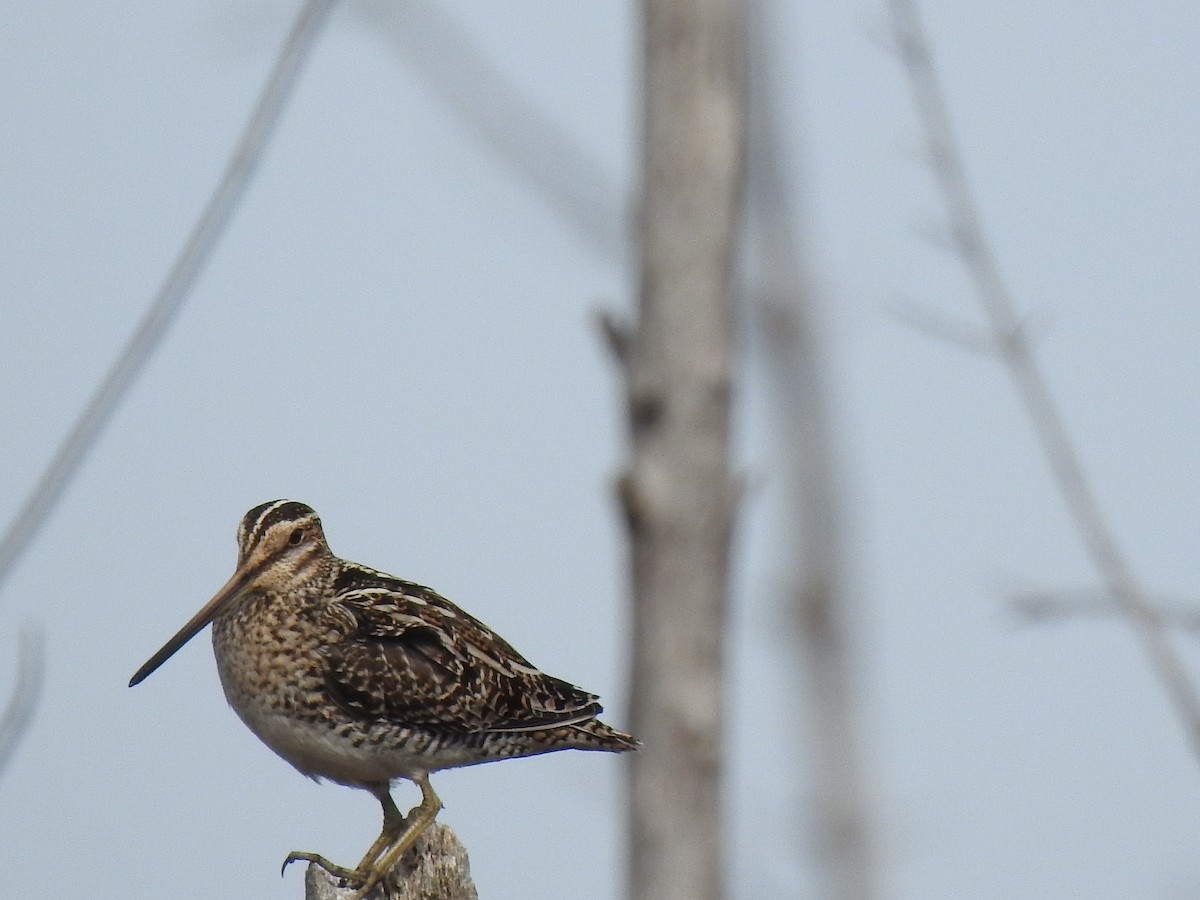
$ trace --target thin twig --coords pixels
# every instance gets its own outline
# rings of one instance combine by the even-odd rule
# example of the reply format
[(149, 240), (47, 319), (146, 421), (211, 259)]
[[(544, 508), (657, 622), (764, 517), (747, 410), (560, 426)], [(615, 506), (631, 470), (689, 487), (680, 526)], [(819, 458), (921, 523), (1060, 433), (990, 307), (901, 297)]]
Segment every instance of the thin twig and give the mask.
[(258, 165), (304, 64), (335, 0), (306, 0), (291, 30), (247, 124), (208, 203), (164, 281), (136, 329), (65, 438), (22, 507), (11, 520), (0, 541), (0, 587), (27, 546), (49, 515), (188, 297), (195, 282), (237, 208)]
[[(994, 328), (978, 326), (905, 297), (900, 297), (886, 308), (896, 320), (910, 328), (944, 343), (952, 345), (970, 353), (981, 355), (999, 355), (1013, 339), (1013, 335), (1003, 335), (998, 338)], [(1027, 342), (1039, 335), (1044, 328), (1045, 323), (1029, 315), (1017, 326), (1026, 333), (1022, 336)]]
[[(1125, 610), (1114, 598), (1102, 592), (1085, 590), (1065, 591), (1030, 590), (1010, 595), (1008, 601), (1013, 611), (1025, 625), (1060, 620), (1086, 618), (1106, 618), (1125, 615)], [(1200, 631), (1200, 603), (1179, 598), (1153, 598), (1152, 602), (1158, 619), (1166, 627), (1188, 632)]]
[(1089, 555), (1101, 575), (1107, 589), (1128, 616), (1152, 668), (1180, 718), (1194, 752), (1200, 757), (1200, 697), (1164, 633), (1163, 622), (1139, 585), (1099, 505), (1039, 365), (981, 223), (981, 217), (962, 162), (928, 41), (913, 0), (888, 0), (894, 38), (912, 92), (926, 140), (931, 166), (945, 206), (952, 240), (967, 271), (999, 345), (998, 350), (1022, 400), (1060, 492)]
[(991, 331), (906, 298), (902, 297), (887, 306), (887, 310), (897, 321), (916, 332), (954, 346), (969, 353), (986, 356), (996, 353), (999, 349)]
[(28, 627), (22, 631), (19, 643), (17, 673), (14, 688), (7, 707), (0, 719), (0, 778), (13, 756), (17, 746), (28, 729), (39, 700), (44, 680), (44, 652), (42, 635), (39, 629)]

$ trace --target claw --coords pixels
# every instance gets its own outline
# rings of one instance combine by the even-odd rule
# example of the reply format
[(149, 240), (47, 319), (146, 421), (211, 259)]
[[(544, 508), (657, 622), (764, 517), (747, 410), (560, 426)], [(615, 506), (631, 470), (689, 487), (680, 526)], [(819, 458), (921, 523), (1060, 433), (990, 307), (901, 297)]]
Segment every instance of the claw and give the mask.
[(319, 866), (332, 875), (340, 879), (347, 884), (360, 884), (364, 882), (367, 876), (357, 870), (350, 869), (337, 865), (319, 854), (303, 851), (293, 851), (287, 855), (281, 867), (281, 877), (286, 870), (287, 866), (296, 861), (306, 861)]

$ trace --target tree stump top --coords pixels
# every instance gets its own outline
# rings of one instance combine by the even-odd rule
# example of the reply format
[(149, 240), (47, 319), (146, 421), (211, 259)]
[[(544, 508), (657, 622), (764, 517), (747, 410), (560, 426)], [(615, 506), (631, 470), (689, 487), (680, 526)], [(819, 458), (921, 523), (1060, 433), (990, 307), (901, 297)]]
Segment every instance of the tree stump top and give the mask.
[[(375, 889), (368, 896), (365, 900), (479, 900), (471, 877), (466, 849), (448, 826), (436, 822), (428, 828)], [(306, 900), (345, 900), (356, 895), (353, 886), (341, 886), (340, 880), (317, 865), (310, 863), (306, 873)]]

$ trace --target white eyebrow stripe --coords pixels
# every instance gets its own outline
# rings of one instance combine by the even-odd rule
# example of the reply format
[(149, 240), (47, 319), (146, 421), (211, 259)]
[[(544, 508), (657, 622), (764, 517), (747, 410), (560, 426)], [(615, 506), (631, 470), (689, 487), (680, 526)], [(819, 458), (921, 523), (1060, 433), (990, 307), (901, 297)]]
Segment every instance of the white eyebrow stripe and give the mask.
[(245, 545), (248, 548), (256, 544), (261, 536), (260, 532), (265, 521), (274, 511), (292, 501), (285, 499), (280, 499), (269, 505), (259, 516), (247, 537)]

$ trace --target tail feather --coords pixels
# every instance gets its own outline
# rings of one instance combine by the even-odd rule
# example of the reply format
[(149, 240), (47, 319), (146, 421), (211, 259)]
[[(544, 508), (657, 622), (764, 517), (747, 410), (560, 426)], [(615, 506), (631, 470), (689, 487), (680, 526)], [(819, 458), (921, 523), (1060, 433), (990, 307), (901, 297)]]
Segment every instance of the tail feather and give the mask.
[(570, 734), (569, 745), (577, 749), (594, 750), (613, 752), (624, 752), (638, 749), (642, 744), (631, 735), (617, 730), (595, 718), (569, 725), (564, 730)]

